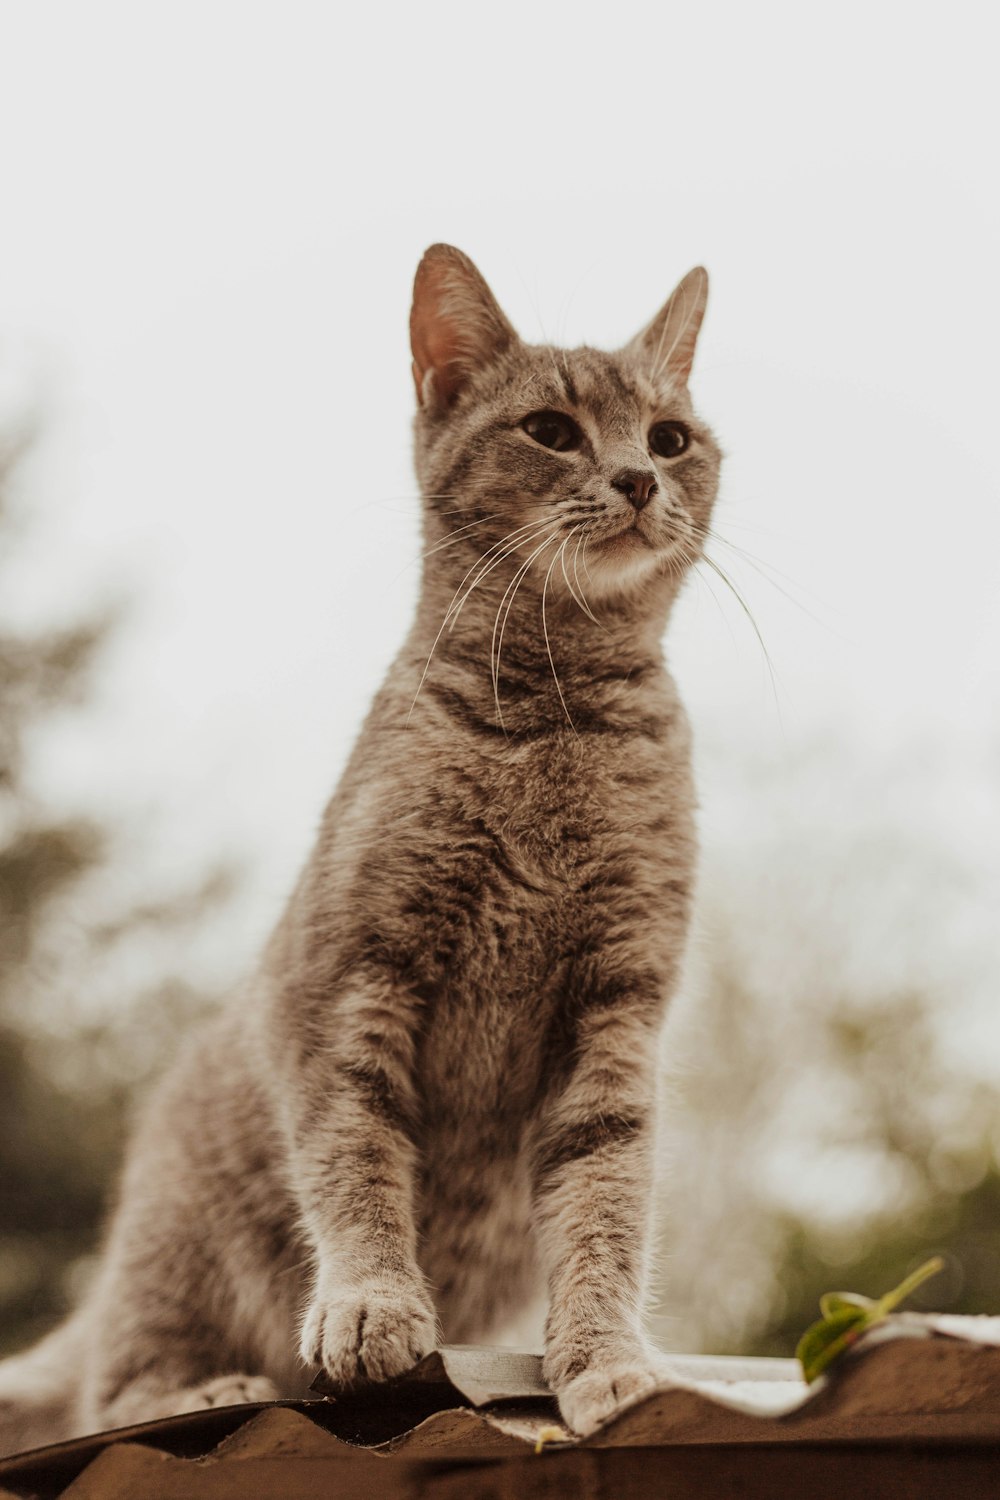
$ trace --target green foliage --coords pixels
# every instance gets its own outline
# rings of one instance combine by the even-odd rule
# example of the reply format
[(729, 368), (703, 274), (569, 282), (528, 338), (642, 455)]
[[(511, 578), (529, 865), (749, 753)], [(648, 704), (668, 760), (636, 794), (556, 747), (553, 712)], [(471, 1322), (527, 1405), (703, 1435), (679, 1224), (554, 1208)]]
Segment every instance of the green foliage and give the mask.
[[(966, 1190), (951, 1194), (937, 1190), (930, 1208), (913, 1219), (869, 1225), (859, 1239), (857, 1252), (846, 1261), (825, 1251), (822, 1236), (810, 1233), (802, 1224), (786, 1220), (782, 1255), (776, 1270), (776, 1280), (786, 1295), (746, 1347), (746, 1353), (787, 1356), (822, 1292), (832, 1279), (870, 1287), (903, 1278), (914, 1265), (926, 1261), (931, 1252), (938, 1251), (943, 1265), (934, 1300), (951, 1313), (976, 1314), (1000, 1310), (1000, 1256), (997, 1251), (1000, 1222), (1000, 1172), (994, 1169)], [(929, 1306), (921, 1296), (919, 1306)]]
[[(851, 1286), (874, 1296), (935, 1254), (945, 1266), (928, 1290), (937, 1309), (970, 1314), (1000, 1312), (1000, 1099), (991, 1052), (967, 1046), (968, 1019), (994, 987), (995, 915), (980, 897), (985, 878), (960, 845), (925, 845), (909, 825), (894, 844), (866, 799), (859, 809), (870, 839), (862, 861), (853, 829), (830, 828), (804, 845), (801, 809), (810, 807), (814, 789), (808, 777), (787, 791), (788, 824), (768, 829), (716, 875), (705, 905), (693, 1002), (675, 1024), (666, 1052), (672, 1087), (663, 1130), (670, 1166), (665, 1172), (661, 1294), (654, 1331), (666, 1348), (788, 1357), (830, 1286)], [(768, 870), (765, 889), (751, 879), (757, 865)]]
[(943, 1270), (945, 1262), (939, 1257), (934, 1257), (915, 1270), (899, 1285), (876, 1300), (858, 1294), (846, 1293), (825, 1293), (820, 1299), (821, 1319), (813, 1323), (800, 1338), (796, 1350), (806, 1381), (812, 1383), (866, 1331), (885, 1319), (923, 1283)]

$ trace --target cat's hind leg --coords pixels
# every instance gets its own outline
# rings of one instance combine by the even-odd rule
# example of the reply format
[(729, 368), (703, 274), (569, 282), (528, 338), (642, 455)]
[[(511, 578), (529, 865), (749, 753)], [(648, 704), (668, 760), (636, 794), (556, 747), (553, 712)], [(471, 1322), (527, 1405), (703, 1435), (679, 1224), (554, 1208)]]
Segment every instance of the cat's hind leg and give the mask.
[[(166, 1271), (159, 1281), (153, 1276), (142, 1278), (135, 1267), (112, 1262), (93, 1307), (94, 1338), (85, 1360), (83, 1387), (86, 1430), (95, 1431), (141, 1423), (208, 1408), (272, 1401), (292, 1394), (293, 1372), (272, 1363), (259, 1337), (265, 1320), (257, 1297), (232, 1328), (217, 1313), (226, 1306), (226, 1283), (213, 1279), (208, 1265), (199, 1283), (188, 1264), (182, 1276), (177, 1257), (172, 1264), (162, 1245), (150, 1256), (152, 1267)], [(289, 1344), (292, 1336), (291, 1308), (283, 1319)]]
[(283, 1395), (268, 1377), (233, 1373), (214, 1377), (183, 1388), (166, 1388), (162, 1382), (147, 1377), (136, 1380), (100, 1409), (99, 1420), (102, 1428), (116, 1428), (206, 1409), (275, 1401)]

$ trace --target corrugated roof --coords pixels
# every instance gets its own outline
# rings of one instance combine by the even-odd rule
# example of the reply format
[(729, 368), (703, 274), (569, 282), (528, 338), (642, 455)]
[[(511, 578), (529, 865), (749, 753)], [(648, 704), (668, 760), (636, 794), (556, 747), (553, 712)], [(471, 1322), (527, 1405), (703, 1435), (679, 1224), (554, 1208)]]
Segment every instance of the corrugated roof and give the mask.
[(294, 1500), (299, 1496), (464, 1496), (607, 1495), (612, 1500), (643, 1496), (725, 1494), (746, 1496), (825, 1495), (827, 1481), (864, 1483), (863, 1494), (954, 1497), (1000, 1492), (1000, 1318), (925, 1317), (903, 1313), (872, 1330), (820, 1380), (806, 1387), (794, 1360), (676, 1358), (676, 1383), (622, 1409), (599, 1431), (582, 1441), (567, 1431), (543, 1382), (538, 1356), (491, 1349), (442, 1348), (398, 1381), (333, 1398), (201, 1412), (67, 1443), (0, 1462), (0, 1499), (90, 1500), (252, 1497)]

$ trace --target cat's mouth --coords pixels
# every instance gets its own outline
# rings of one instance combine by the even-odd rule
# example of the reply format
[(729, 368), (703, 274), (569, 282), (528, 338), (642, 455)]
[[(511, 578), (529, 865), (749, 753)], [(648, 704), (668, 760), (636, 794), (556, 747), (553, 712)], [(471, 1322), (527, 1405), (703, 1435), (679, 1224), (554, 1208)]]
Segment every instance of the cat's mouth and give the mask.
[(641, 517), (637, 515), (634, 520), (616, 530), (596, 539), (605, 547), (630, 548), (639, 547), (646, 549), (653, 548), (654, 544), (641, 525)]

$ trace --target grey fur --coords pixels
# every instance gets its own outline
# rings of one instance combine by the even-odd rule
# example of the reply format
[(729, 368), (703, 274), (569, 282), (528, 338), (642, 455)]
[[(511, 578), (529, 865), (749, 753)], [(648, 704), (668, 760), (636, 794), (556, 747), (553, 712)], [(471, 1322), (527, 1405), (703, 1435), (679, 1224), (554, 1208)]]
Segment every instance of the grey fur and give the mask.
[[(252, 983), (194, 1039), (157, 1093), (134, 1140), (96, 1279), (84, 1305), (54, 1340), (0, 1367), (0, 1449), (202, 1406), (304, 1392), (318, 1363), (342, 1383), (397, 1374), (437, 1340), (484, 1340), (546, 1294), (545, 1368), (569, 1423), (582, 1432), (665, 1374), (643, 1331), (657, 1033), (682, 960), (696, 857), (688, 727), (660, 647), (670, 608), (703, 540), (717, 487), (720, 451), (692, 407), (686, 384), (708, 282), (692, 271), (651, 325), (619, 354), (523, 345), (470, 262), (450, 246), (433, 246), (418, 269), (411, 329), (419, 404), (414, 433), (427, 551), (417, 618), (371, 709), (309, 861)], [(562, 453), (539, 445), (521, 424), (535, 410), (561, 411), (578, 423), (580, 446)], [(657, 420), (687, 423), (691, 447), (674, 459), (655, 458), (646, 439)], [(620, 476), (656, 477), (656, 493), (636, 511)]]

